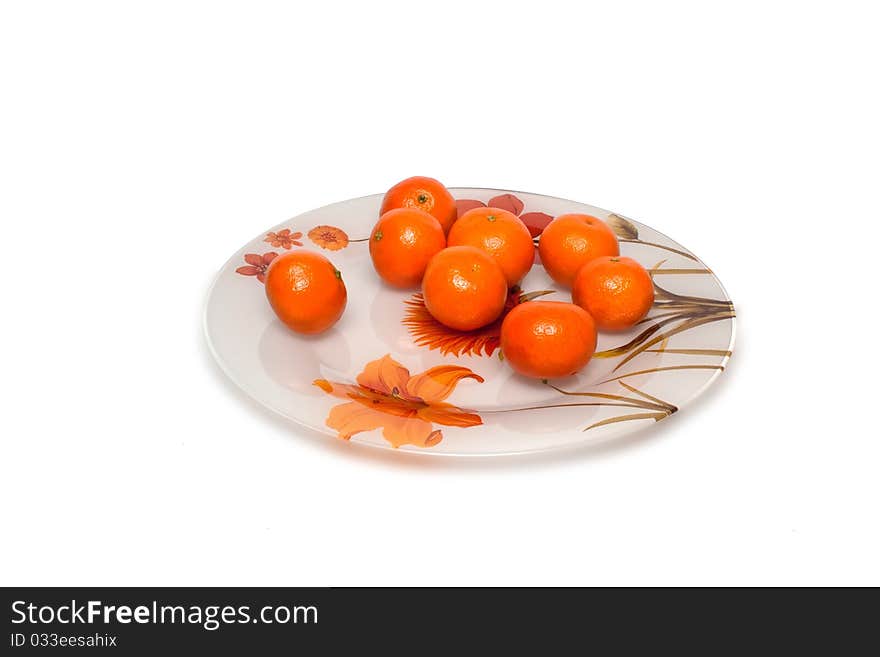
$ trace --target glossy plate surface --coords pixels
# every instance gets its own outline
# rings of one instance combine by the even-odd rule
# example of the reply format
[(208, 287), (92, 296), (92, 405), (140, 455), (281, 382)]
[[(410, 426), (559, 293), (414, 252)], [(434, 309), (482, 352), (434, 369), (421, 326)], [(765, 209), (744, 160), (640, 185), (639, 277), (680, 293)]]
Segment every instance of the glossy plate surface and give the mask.
[[(682, 409), (717, 378), (730, 356), (734, 338), (734, 308), (718, 279), (693, 253), (650, 227), (590, 205), (529, 193), (477, 188), (451, 188), (462, 209), (481, 204), (504, 207), (519, 215), (536, 236), (552, 217), (569, 212), (583, 212), (607, 220), (621, 240), (621, 254), (636, 259), (653, 273), (657, 298), (648, 319), (628, 333), (599, 334), (597, 356), (577, 376), (543, 382), (519, 377), (501, 360), (496, 326), (469, 334), (456, 333), (431, 320), (416, 293), (387, 288), (373, 271), (366, 240), (376, 219), (382, 195), (353, 199), (310, 211), (263, 232), (235, 253), (220, 271), (210, 291), (205, 312), (205, 329), (211, 350), (225, 373), (247, 394), (284, 417), (335, 440), (341, 437), (375, 446), (436, 455), (493, 455), (550, 450), (614, 438), (655, 423)], [(276, 319), (266, 300), (261, 278), (274, 255), (298, 248), (320, 251), (341, 271), (348, 290), (348, 306), (342, 319), (329, 331), (315, 338), (295, 335)], [(543, 299), (569, 301), (570, 294), (552, 281), (538, 262), (521, 284), (522, 294), (551, 290)]]

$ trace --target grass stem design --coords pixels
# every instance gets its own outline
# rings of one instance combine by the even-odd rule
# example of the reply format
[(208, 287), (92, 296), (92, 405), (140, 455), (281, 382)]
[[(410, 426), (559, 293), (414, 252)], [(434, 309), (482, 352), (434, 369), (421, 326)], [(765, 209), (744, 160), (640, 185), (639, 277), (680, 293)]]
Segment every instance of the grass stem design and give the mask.
[[(699, 297), (674, 294), (660, 286), (654, 280), (655, 294), (654, 310), (659, 312), (639, 323), (653, 322), (630, 341), (623, 345), (596, 353), (593, 357), (602, 358), (611, 358), (624, 356), (614, 369), (616, 371), (641, 353), (648, 351), (671, 337), (696, 327), (735, 317), (735, 311), (732, 302)], [(660, 349), (666, 351), (665, 346)]]
[(564, 395), (575, 396), (597, 397), (616, 401), (596, 404), (610, 406), (623, 406), (636, 409), (641, 409), (646, 412), (610, 417), (587, 426), (583, 431), (587, 431), (591, 429), (620, 422), (642, 419), (653, 419), (657, 421), (664, 419), (678, 410), (676, 406), (644, 392), (618, 379), (619, 384), (638, 397), (633, 397), (604, 393), (568, 391), (548, 383), (551, 388)]

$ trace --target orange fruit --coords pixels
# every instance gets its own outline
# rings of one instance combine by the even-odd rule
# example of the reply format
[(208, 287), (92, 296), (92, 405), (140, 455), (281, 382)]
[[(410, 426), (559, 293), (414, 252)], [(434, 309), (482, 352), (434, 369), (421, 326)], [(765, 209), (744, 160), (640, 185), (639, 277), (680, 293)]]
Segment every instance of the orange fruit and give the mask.
[(600, 329), (611, 331), (628, 329), (646, 316), (654, 302), (654, 291), (653, 280), (643, 266), (631, 258), (618, 256), (605, 256), (593, 260), (584, 266), (578, 273), (573, 284), (572, 295), (573, 302), (589, 312)]
[(415, 176), (404, 180), (391, 187), (384, 196), (380, 211), (380, 216), (390, 210), (400, 208), (418, 208), (427, 212), (440, 222), (444, 232), (447, 234), (457, 217), (457, 211), (455, 200), (443, 184), (432, 178), (420, 176)]
[(276, 257), (268, 267), (265, 277), (265, 291), (271, 307), (280, 320), (294, 331), (306, 334), (320, 333), (334, 325), (343, 314), (347, 300), (347, 292), (339, 270), (325, 257), (317, 253), (304, 250), (294, 250)]
[(435, 319), (453, 329), (465, 331), (477, 329), (496, 320), (504, 309), (508, 292), (507, 281), (500, 267), (491, 256), (474, 246), (454, 246), (442, 250), (432, 258), (425, 272), (422, 284), (422, 289), (425, 306)]
[(516, 372), (525, 376), (537, 378), (551, 378), (569, 376), (580, 370), (589, 362), (596, 348), (597, 336), (594, 321), (586, 311), (574, 304), (555, 301), (528, 301), (514, 307), (506, 316), (501, 327), (501, 348), (504, 358)]
[(619, 255), (619, 247), (617, 239), (610, 227), (602, 220), (592, 216), (583, 214), (565, 214), (557, 217), (549, 223), (542, 233), (539, 242), (539, 253), (541, 261), (549, 275), (557, 282), (563, 285), (571, 286), (579, 269), (595, 257)]
[(369, 250), (375, 269), (382, 279), (392, 286), (404, 288), (416, 287), (421, 283), (423, 275), (430, 259), (446, 246), (446, 239), (439, 223), (425, 211), (415, 208), (400, 208), (384, 213), (374, 227), (369, 240)]
[(535, 248), (529, 230), (517, 216), (506, 210), (488, 207), (478, 207), (465, 212), (454, 224), (448, 235), (447, 240), (449, 246), (469, 245), (479, 248), (494, 258), (504, 272), (509, 288), (519, 283), (528, 272), (534, 262)]

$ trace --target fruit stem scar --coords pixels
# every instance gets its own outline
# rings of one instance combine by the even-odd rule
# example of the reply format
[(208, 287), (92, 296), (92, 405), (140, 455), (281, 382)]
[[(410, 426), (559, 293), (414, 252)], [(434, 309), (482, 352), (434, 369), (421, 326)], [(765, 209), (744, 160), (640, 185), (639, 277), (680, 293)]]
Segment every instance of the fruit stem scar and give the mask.
[(493, 222), (496, 221), (496, 216), (494, 215), (489, 215), (488, 214), (487, 219), (489, 222)]
[(428, 198), (426, 194), (422, 193), (420, 193), (417, 197), (417, 201), (422, 204), (427, 202)]
[(337, 279), (342, 280), (342, 275), (340, 270), (336, 269), (334, 269), (334, 274)]
[(374, 240), (379, 241), (383, 238), (383, 234), (381, 230), (377, 230), (374, 234)]

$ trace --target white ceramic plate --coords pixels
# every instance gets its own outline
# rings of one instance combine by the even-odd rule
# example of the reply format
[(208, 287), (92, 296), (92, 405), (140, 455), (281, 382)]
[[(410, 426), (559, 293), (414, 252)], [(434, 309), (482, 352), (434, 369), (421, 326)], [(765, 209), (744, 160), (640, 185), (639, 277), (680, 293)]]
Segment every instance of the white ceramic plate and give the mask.
[[(366, 240), (377, 217), (382, 195), (352, 199), (307, 212), (262, 233), (236, 252), (221, 269), (210, 291), (205, 313), (206, 335), (213, 353), (225, 373), (253, 399), (292, 421), (334, 439), (342, 437), (374, 446), (435, 455), (494, 455), (543, 451), (618, 437), (654, 423), (685, 407), (716, 379), (730, 357), (734, 338), (734, 308), (720, 282), (696, 256), (664, 235), (640, 223), (583, 203), (528, 193), (476, 188), (451, 188), (462, 209), (484, 202), (515, 211), (536, 235), (553, 216), (568, 212), (588, 213), (608, 221), (621, 241), (621, 253), (636, 259), (652, 272), (657, 290), (655, 305), (646, 321), (626, 334), (599, 334), (597, 355), (577, 376), (544, 382), (522, 378), (505, 365), (497, 347), (497, 329), (460, 335), (432, 321), (414, 293), (392, 289), (382, 283), (372, 268)], [(316, 337), (297, 336), (278, 321), (266, 301), (261, 274), (272, 257), (293, 247), (323, 252), (341, 272), (349, 293), (345, 315), (332, 329)], [(570, 293), (556, 285), (537, 262), (521, 285), (523, 293), (552, 290), (544, 299), (570, 301)]]

